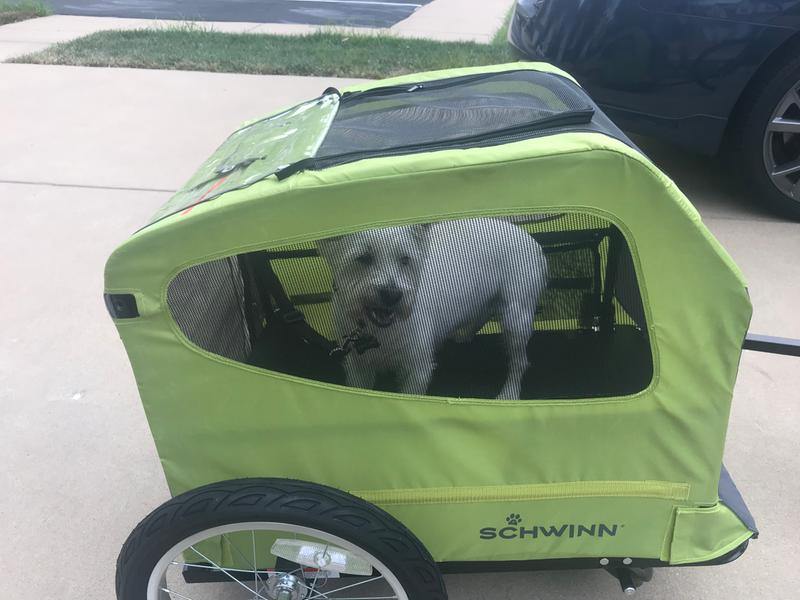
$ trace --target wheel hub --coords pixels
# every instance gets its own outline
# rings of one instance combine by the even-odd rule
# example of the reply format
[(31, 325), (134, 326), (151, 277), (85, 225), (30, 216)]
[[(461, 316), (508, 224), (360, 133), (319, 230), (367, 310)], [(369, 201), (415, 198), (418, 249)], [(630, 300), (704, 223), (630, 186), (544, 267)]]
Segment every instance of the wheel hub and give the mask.
[(305, 596), (305, 587), (299, 578), (290, 574), (276, 574), (268, 580), (266, 592), (267, 596), (270, 600), (302, 600)]
[(770, 119), (765, 132), (763, 154), (765, 167), (772, 182), (783, 194), (795, 200), (800, 202), (800, 82), (796, 82), (787, 92), (778, 104)]

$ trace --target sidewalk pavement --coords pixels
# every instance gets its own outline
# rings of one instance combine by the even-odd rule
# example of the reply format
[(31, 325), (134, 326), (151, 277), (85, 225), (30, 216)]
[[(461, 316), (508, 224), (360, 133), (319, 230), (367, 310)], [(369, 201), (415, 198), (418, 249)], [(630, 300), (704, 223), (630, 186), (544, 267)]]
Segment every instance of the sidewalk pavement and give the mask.
[(405, 37), (421, 37), (445, 41), (473, 41), (483, 43), (490, 43), (497, 31), (504, 25), (506, 15), (514, 4), (514, 0), (436, 0), (420, 8), (409, 17), (393, 26), (389, 31), (393, 34)]
[(340, 28), (309, 25), (274, 23), (171, 21), (105, 17), (91, 17), (56, 15), (0, 26), (0, 61), (42, 50), (52, 44), (71, 40), (104, 30), (124, 30), (159, 27), (191, 26), (223, 32), (292, 35), (300, 35), (322, 30), (346, 31), (356, 35), (390, 35), (406, 38), (424, 38), (442, 41), (473, 41), (488, 44), (503, 24), (506, 15), (514, 0), (435, 0), (418, 10), (410, 17), (387, 29), (363, 28)]
[[(6, 551), (0, 552), (0, 598), (57, 597), (72, 600), (107, 600), (114, 597), (114, 563), (118, 550), (135, 523), (169, 496), (125, 353), (101, 300), (105, 258), (190, 176), (199, 163), (242, 121), (263, 115), (349, 81), (333, 79), (0, 64), (0, 280), (5, 283), (0, 299), (0, 491), (0, 535)], [(725, 459), (758, 521), (762, 535), (737, 562), (723, 567), (664, 569), (641, 593), (651, 600), (715, 600), (755, 596), (778, 600), (796, 598), (800, 583), (796, 534), (800, 527), (800, 451), (800, 405), (797, 400), (800, 378), (797, 359), (745, 353), (738, 381)], [(800, 238), (797, 226), (754, 208), (712, 162), (689, 158), (677, 151), (655, 146), (645, 148), (695, 201), (708, 224), (744, 269), (755, 307), (753, 331), (800, 337)], [(446, 578), (451, 600), (501, 600), (510, 598), (613, 600), (621, 593), (615, 581), (600, 571), (456, 576)]]

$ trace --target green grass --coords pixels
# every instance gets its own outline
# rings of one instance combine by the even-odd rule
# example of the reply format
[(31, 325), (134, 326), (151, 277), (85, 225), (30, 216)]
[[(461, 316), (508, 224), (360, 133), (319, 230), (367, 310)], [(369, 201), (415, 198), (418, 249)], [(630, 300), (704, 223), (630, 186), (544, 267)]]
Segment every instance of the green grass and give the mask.
[(513, 5), (507, 13), (502, 26), (496, 31), (491, 43), (493, 45), (508, 45), (508, 31), (515, 9)]
[(45, 16), (50, 14), (50, 8), (41, 2), (33, 0), (5, 1), (0, 0), (0, 26), (37, 17)]
[(378, 78), (421, 71), (507, 62), (517, 60), (505, 39), (505, 30), (500, 31), (491, 44), (464, 42), (446, 42), (324, 31), (302, 36), (221, 33), (195, 26), (160, 29), (147, 29), (128, 31), (105, 31), (53, 46), (40, 52), (16, 58), (12, 62), (67, 65), (189, 70), (217, 72), (336, 76)]

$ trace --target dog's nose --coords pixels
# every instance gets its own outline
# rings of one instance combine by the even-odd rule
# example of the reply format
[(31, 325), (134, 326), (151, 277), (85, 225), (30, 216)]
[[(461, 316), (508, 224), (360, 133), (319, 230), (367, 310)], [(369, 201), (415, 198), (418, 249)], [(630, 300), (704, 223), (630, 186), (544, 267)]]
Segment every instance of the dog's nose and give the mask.
[(391, 307), (397, 304), (401, 300), (403, 293), (398, 287), (384, 287), (379, 290), (379, 298), (382, 304), (387, 307)]

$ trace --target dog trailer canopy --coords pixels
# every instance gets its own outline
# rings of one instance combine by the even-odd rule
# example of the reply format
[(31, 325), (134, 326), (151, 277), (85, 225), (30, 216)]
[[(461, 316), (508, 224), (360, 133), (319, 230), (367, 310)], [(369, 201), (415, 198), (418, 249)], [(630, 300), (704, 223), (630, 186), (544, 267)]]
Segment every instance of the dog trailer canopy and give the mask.
[[(721, 461), (737, 368), (752, 309), (742, 276), (682, 193), (603, 114), (567, 73), (537, 62), (414, 74), (337, 90), (246, 125), (231, 135), (151, 221), (116, 250), (106, 264), (106, 299), (127, 351), (170, 489), (175, 494), (212, 482), (244, 477), (285, 477), (333, 486), (385, 509), (416, 534), (438, 563), (620, 557), (675, 565), (727, 560), (755, 535), (755, 526)], [(397, 367), (395, 347), (413, 350), (414, 361)], [(416, 388), (406, 382), (423, 371), (429, 373)], [(440, 331), (436, 343), (422, 340), (422, 332)], [(467, 320), (479, 307), (485, 318)]]

